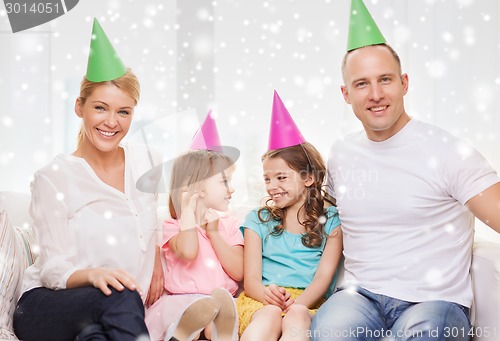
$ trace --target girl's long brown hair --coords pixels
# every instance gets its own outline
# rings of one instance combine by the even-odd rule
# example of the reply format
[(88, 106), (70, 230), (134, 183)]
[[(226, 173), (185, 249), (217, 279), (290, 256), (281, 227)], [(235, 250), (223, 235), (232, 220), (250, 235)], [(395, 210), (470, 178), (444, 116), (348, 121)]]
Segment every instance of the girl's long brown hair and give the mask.
[[(324, 223), (320, 223), (320, 217), (325, 216), (324, 207), (325, 200), (322, 190), (326, 169), (324, 161), (321, 155), (314, 146), (307, 142), (300, 144), (300, 145), (269, 151), (262, 156), (262, 160), (269, 158), (280, 158), (284, 160), (290, 168), (299, 173), (301, 177), (312, 176), (313, 180), (313, 184), (307, 188), (307, 195), (304, 203), (297, 213), (297, 219), (300, 224), (304, 226), (306, 231), (302, 236), (302, 242), (304, 246), (312, 248), (321, 246), (325, 238)], [(263, 222), (267, 222), (271, 220), (279, 221), (279, 223), (270, 233), (270, 235), (281, 235), (286, 228), (283, 224), (283, 220), (286, 214), (287, 208), (279, 208), (272, 205), (272, 199), (268, 199), (263, 207), (259, 209), (258, 213), (259, 219)], [(299, 214), (302, 209), (305, 211), (306, 219), (300, 222)]]

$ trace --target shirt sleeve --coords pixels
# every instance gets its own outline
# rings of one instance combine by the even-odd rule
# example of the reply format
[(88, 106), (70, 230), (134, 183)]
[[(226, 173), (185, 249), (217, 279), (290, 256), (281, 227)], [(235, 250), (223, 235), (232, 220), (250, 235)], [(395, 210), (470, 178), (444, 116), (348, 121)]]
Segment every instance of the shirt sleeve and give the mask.
[(226, 231), (227, 239), (228, 244), (232, 246), (240, 245), (244, 245), (244, 240), (243, 235), (239, 228), (241, 225), (241, 220), (235, 217), (229, 216), (225, 217), (221, 217), (219, 221), (222, 226)]
[(169, 218), (165, 219), (162, 225), (163, 237), (162, 243), (161, 244), (163, 249), (166, 249), (167, 245), (167, 244), (171, 238), (179, 233), (180, 229), (180, 225), (178, 219)]
[[(248, 213), (241, 228), (241, 230), (244, 235), (244, 229), (249, 229), (257, 233), (260, 238), (264, 239), (265, 235), (264, 237), (262, 229), (263, 224), (259, 218), (258, 209), (254, 209)], [(264, 212), (260, 213), (263, 214), (268, 214), (270, 213)]]
[(463, 205), (474, 196), (500, 181), (499, 177), (486, 160), (475, 148), (463, 141), (458, 140), (451, 151), (448, 153), (447, 158), (444, 176), (444, 181), (447, 186), (447, 190), (449, 194)]
[(334, 146), (332, 146), (330, 150), (330, 156), (327, 163), (327, 170), (326, 187), (326, 191), (331, 197), (336, 198), (334, 186), (333, 176), (334, 168), (333, 159), (332, 155), (334, 155)]
[(39, 248), (39, 258), (37, 261), (37, 266), (40, 270), (40, 281), (43, 286), (50, 289), (65, 289), (67, 280), (73, 272), (83, 267), (77, 265), (79, 261), (76, 250), (76, 242), (69, 231), (68, 224), (68, 216), (67, 209), (64, 203), (64, 193), (60, 193), (50, 179), (45, 174), (36, 173), (31, 184), (31, 191), (32, 195), (30, 211), (33, 221), (33, 226), (34, 232)]

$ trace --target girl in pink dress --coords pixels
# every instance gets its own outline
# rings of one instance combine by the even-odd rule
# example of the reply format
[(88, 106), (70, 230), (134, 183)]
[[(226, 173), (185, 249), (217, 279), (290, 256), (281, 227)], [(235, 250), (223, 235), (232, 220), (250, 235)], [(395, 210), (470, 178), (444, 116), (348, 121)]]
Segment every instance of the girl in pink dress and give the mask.
[[(218, 212), (227, 212), (230, 199), (234, 190), (231, 185), (234, 160), (223, 153), (212, 150), (202, 149), (189, 152), (177, 158), (172, 168), (169, 201), (170, 218), (164, 221), (162, 248), (166, 258), (165, 287), (168, 293), (152, 306), (146, 313), (146, 321), (152, 340), (167, 339), (191, 340), (199, 338), (199, 334), (203, 329), (205, 337), (212, 340), (231, 341), (237, 338), (237, 316), (233, 297), (238, 293), (239, 283), (243, 277), (243, 236), (239, 229), (240, 221), (232, 216), (221, 216)], [(219, 151), (226, 147), (218, 147)]]

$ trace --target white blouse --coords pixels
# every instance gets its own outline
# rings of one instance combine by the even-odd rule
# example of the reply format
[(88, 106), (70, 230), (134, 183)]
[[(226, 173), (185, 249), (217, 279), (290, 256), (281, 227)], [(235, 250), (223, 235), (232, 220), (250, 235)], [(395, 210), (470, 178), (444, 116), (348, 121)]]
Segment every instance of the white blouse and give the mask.
[(53, 289), (64, 289), (68, 278), (75, 270), (97, 267), (121, 268), (134, 276), (143, 290), (147, 291), (151, 279), (157, 240), (157, 195), (139, 191), (136, 187), (136, 180), (151, 168), (150, 154), (144, 146), (123, 145), (125, 153), (125, 186), (124, 193), (103, 182), (84, 159), (70, 155), (58, 155), (51, 163), (35, 173), (31, 186), (32, 198), (30, 212), (34, 222), (34, 231), (39, 249), (39, 256), (35, 263), (26, 270), (23, 283), (23, 292), (41, 286)]

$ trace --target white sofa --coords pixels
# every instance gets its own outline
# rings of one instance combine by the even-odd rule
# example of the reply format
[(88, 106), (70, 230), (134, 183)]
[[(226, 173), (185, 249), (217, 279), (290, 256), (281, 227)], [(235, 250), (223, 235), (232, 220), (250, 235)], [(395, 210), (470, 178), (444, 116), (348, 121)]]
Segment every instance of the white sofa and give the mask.
[(31, 220), (28, 211), (30, 200), (30, 196), (26, 194), (7, 192), (0, 192), (0, 239), (1, 243), (0, 250), (0, 284), (1, 288), (0, 297), (0, 340), (16, 340), (15, 336), (12, 329), (12, 313), (15, 306), (16, 300), (20, 293), (20, 285), (24, 268), (30, 264), (34, 255), (29, 244), (34, 245), (34, 240), (30, 234)]
[[(476, 239), (473, 250), (472, 273), (474, 292), (474, 302), (471, 315), (475, 334), (473, 340), (475, 341), (482, 340), (496, 341), (500, 340), (500, 244), (486, 240)], [(8, 212), (9, 218), (14, 226), (21, 226), (28, 227), (32, 224), (28, 211), (30, 198), (28, 194), (24, 194), (9, 192), (0, 192), (0, 212), (4, 209)], [(2, 316), (0, 322), (11, 317)]]

